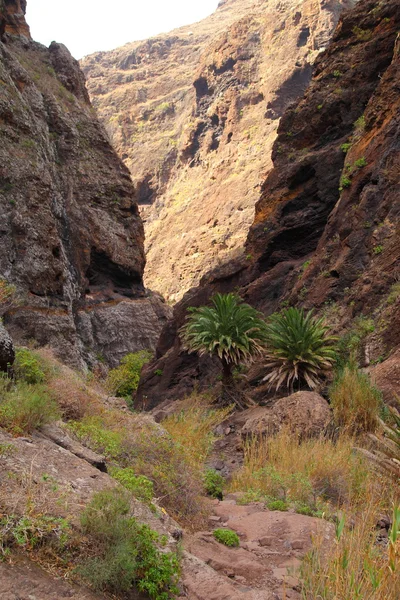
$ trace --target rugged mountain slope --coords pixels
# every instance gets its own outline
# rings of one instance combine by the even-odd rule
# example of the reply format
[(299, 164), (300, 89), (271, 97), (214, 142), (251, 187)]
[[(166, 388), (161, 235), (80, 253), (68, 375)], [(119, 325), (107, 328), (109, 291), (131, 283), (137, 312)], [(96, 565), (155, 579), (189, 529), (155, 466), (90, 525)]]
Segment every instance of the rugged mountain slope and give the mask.
[(8, 1), (0, 3), (0, 137), (0, 201), (1, 209), (0, 274), (17, 286), (22, 305), (7, 317), (7, 325), (16, 339), (35, 339), (42, 344), (51, 344), (69, 362), (82, 366), (84, 360), (91, 362), (99, 352), (113, 364), (127, 351), (153, 346), (166, 313), (158, 298), (146, 298), (142, 280), (144, 266), (143, 229), (128, 171), (112, 148), (92, 109), (79, 66), (63, 45), (53, 43), (48, 49), (31, 41), (24, 15), (26, 2)]
[(253, 220), (255, 203), (259, 196), (259, 186), (271, 166), (270, 154), (280, 116), (288, 105), (303, 93), (310, 80), (313, 63), (320, 50), (326, 46), (342, 9), (354, 5), (354, 0), (229, 0), (221, 3), (215, 13), (201, 22), (146, 41), (129, 44), (115, 51), (91, 55), (82, 61), (91, 98), (118, 152), (129, 168), (139, 190), (138, 199), (146, 221), (147, 259), (146, 283), (172, 300), (176, 300), (210, 268), (240, 252), (247, 232)]
[[(150, 365), (139, 391), (139, 399), (146, 400), (149, 407), (170, 396), (175, 397), (192, 386), (194, 376), (204, 384), (212, 378), (212, 363), (186, 354), (182, 350), (177, 334), (178, 327), (183, 323), (187, 306), (205, 304), (214, 291), (238, 291), (249, 302), (268, 314), (278, 309), (284, 302), (316, 307), (325, 311), (339, 331), (350, 324), (353, 318), (364, 314), (374, 318), (375, 326), (364, 362), (382, 359), (400, 343), (399, 303), (400, 295), (395, 292), (400, 273), (399, 219), (400, 147), (399, 96), (400, 74), (399, 48), (400, 4), (395, 0), (377, 4), (371, 0), (362, 0), (340, 20), (330, 47), (317, 59), (312, 81), (303, 98), (288, 109), (281, 120), (273, 152), (274, 167), (263, 184), (254, 222), (247, 239), (246, 248), (250, 260), (231, 261), (205, 276), (198, 288), (193, 288), (174, 309), (174, 320), (163, 330), (158, 347), (158, 363)], [(156, 370), (164, 374), (160, 377), (153, 376)]]

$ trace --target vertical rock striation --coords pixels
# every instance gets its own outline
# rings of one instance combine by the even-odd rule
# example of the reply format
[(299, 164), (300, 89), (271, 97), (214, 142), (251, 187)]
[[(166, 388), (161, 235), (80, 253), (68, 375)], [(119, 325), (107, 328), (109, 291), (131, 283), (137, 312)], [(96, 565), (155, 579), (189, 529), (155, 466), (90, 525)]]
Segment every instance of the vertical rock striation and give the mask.
[(98, 353), (114, 365), (125, 352), (153, 346), (167, 312), (156, 297), (147, 298), (142, 279), (145, 262), (143, 245), (144, 233), (129, 172), (111, 146), (92, 109), (79, 66), (64, 46), (53, 42), (49, 49), (31, 41), (24, 17), (26, 2), (5, 0), (0, 7), (0, 139), (0, 274), (18, 287), (21, 305), (6, 315), (6, 326), (17, 340), (36, 339), (39, 343), (54, 346), (61, 357), (78, 366), (93, 362)]
[(343, 10), (354, 5), (354, 0), (232, 0), (221, 3), (215, 13), (203, 21), (145, 41), (133, 43), (111, 52), (95, 53), (82, 61), (92, 100), (117, 150), (129, 168), (139, 191), (139, 201), (145, 221), (147, 262), (145, 277), (147, 285), (176, 301), (211, 268), (240, 253), (254, 215), (254, 206), (259, 197), (260, 185), (272, 166), (270, 154), (280, 118), (288, 106), (303, 94), (310, 80), (314, 61), (327, 44)]

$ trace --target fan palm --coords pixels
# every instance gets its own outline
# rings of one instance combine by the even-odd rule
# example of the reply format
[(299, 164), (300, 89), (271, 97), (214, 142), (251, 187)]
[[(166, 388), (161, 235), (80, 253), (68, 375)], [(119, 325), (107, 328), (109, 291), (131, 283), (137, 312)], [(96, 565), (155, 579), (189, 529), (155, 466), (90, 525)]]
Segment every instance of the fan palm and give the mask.
[(265, 345), (266, 324), (261, 315), (256, 309), (245, 303), (233, 293), (227, 294), (217, 294), (211, 299), (212, 305), (189, 309), (190, 313), (185, 324), (180, 331), (185, 348), (191, 352), (197, 352), (200, 356), (208, 354), (217, 356), (221, 360), (222, 372), (223, 398), (227, 400), (234, 383), (233, 376), (233, 367), (245, 361), (250, 361), (253, 357), (262, 353)]
[(328, 335), (328, 328), (324, 324), (323, 319), (318, 319), (313, 316), (313, 310), (306, 313), (301, 309), (291, 307), (279, 313), (273, 313), (267, 323), (267, 358), (271, 361), (265, 366), (272, 371), (263, 379), (270, 382), (271, 387), (276, 386), (277, 391), (284, 382), (292, 391), (295, 382), (304, 382), (312, 389), (316, 388), (323, 373), (331, 369), (336, 359), (335, 346), (336, 338)]

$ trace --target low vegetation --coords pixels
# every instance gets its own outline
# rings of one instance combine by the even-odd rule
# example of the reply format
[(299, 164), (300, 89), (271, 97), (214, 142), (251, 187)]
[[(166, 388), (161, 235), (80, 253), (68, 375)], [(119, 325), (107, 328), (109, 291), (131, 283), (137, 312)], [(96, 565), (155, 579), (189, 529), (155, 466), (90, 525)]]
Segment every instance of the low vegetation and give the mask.
[(12, 434), (17, 436), (29, 433), (58, 418), (59, 414), (57, 405), (49, 394), (47, 388), (41, 384), (30, 384), (25, 381), (21, 380), (15, 383), (10, 380), (6, 377), (0, 377), (0, 426), (8, 431)]
[(349, 437), (341, 438), (335, 442), (328, 439), (312, 439), (300, 441), (287, 430), (282, 430), (277, 436), (268, 438), (254, 438), (248, 441), (244, 449), (244, 466), (234, 474), (228, 490), (232, 491), (240, 491), (244, 493), (242, 502), (263, 500), (271, 508), (271, 502), (279, 501), (301, 512), (305, 511), (321, 516), (333, 514), (338, 508), (350, 504), (354, 505), (362, 501), (369, 478), (369, 472), (364, 460), (353, 451), (353, 442)]
[(240, 543), (239, 537), (235, 532), (229, 529), (217, 528), (219, 529), (214, 530), (213, 533), (214, 538), (219, 542), (229, 547), (238, 547)]
[(30, 384), (36, 384), (43, 383), (45, 379), (45, 374), (42, 363), (36, 354), (29, 349), (20, 347), (16, 349), (15, 360), (13, 367), (14, 372), (17, 379), (21, 379)]
[(44, 546), (51, 547), (54, 552), (62, 552), (67, 542), (70, 529), (69, 523), (66, 519), (58, 518), (46, 515), (0, 515), (0, 559), (8, 557), (13, 548), (25, 549), (30, 551)]
[(152, 353), (144, 350), (134, 353), (130, 353), (125, 356), (118, 367), (109, 371), (106, 382), (106, 389), (113, 395), (130, 399), (133, 393), (138, 387), (141, 371), (144, 365), (150, 361), (152, 357)]
[(306, 556), (301, 568), (303, 588), (302, 593), (303, 600), (335, 600), (339, 598), (355, 600), (397, 600), (400, 595), (400, 554), (399, 550), (400, 514), (399, 508), (394, 509), (387, 544), (378, 544), (375, 533), (377, 516), (382, 509), (382, 505), (373, 494), (369, 494), (364, 500), (362, 511), (353, 513), (349, 519), (343, 514), (336, 526), (336, 539), (331, 550), (327, 550), (321, 538), (315, 537), (313, 550)]
[(134, 585), (140, 592), (148, 594), (153, 600), (167, 600), (178, 593), (177, 582), (179, 574), (179, 556), (175, 553), (160, 550), (168, 541), (146, 525), (140, 524), (131, 514), (129, 493), (119, 489), (98, 492), (81, 515), (81, 525), (85, 534), (89, 536), (92, 554), (80, 564), (77, 570), (78, 574), (96, 590), (117, 593), (129, 592)]
[(207, 469), (204, 476), (204, 480), (205, 490), (208, 495), (214, 498), (221, 500), (223, 499), (223, 489), (225, 482), (225, 478), (214, 469)]
[(379, 391), (372, 383), (368, 375), (360, 371), (354, 363), (350, 363), (340, 371), (330, 389), (329, 393), (335, 422), (343, 431), (347, 432), (351, 435), (367, 432), (372, 432), (376, 430), (378, 425), (378, 416), (382, 403), (381, 395)]

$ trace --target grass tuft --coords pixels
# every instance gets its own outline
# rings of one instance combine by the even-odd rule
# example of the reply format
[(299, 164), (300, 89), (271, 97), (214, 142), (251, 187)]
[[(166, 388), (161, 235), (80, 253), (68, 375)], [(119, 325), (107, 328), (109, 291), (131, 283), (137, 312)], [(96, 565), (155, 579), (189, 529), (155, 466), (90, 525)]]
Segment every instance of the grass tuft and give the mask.
[(366, 432), (371, 432), (375, 431), (378, 425), (378, 416), (381, 405), (381, 395), (378, 389), (372, 384), (368, 375), (360, 371), (355, 365), (350, 363), (340, 372), (330, 389), (330, 396), (335, 423), (351, 435), (355, 435)]

